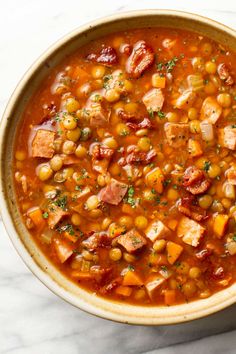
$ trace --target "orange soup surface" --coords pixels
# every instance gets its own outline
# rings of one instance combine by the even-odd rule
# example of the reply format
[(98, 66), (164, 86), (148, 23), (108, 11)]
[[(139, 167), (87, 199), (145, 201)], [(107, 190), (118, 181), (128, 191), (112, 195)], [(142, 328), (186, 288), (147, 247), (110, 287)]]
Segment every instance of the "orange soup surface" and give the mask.
[(100, 296), (118, 301), (141, 305), (171, 305), (206, 298), (232, 284), (236, 278), (236, 209), (235, 196), (236, 174), (236, 93), (235, 80), (236, 54), (216, 42), (194, 33), (166, 28), (145, 28), (113, 34), (89, 43), (65, 59), (42, 83), (28, 104), (21, 121), (15, 144), (14, 175), (19, 207), (25, 224), (34, 239), (42, 250), (61, 272), (83, 288)]

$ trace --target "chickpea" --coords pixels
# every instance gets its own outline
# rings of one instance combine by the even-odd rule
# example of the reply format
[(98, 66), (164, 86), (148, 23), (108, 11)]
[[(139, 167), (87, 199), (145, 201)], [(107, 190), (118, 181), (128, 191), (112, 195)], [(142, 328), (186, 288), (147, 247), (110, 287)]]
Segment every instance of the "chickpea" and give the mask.
[(196, 293), (197, 289), (195, 282), (192, 280), (191, 280), (187, 282), (183, 285), (182, 290), (184, 294), (187, 298), (191, 297)]
[(212, 204), (211, 209), (213, 212), (217, 212), (222, 213), (224, 211), (224, 207), (223, 206), (219, 201), (215, 200), (214, 200)]
[(107, 230), (112, 221), (110, 218), (107, 217), (103, 219), (102, 224), (102, 230)]
[(126, 262), (131, 263), (135, 262), (136, 261), (136, 257), (135, 256), (130, 254), (126, 252), (124, 252), (123, 257)]
[(175, 112), (168, 112), (166, 115), (166, 117), (169, 122), (173, 122), (174, 123), (179, 121), (179, 117), (177, 113)]
[(141, 137), (138, 141), (137, 146), (138, 144), (138, 146), (141, 150), (146, 152), (150, 150), (151, 144), (151, 142), (149, 138), (147, 137)]
[(67, 139), (72, 140), (70, 141), (77, 142), (75, 141), (79, 140), (80, 136), (81, 136), (81, 132), (80, 128), (76, 127), (78, 128), (76, 128), (72, 130), (68, 130), (66, 134)]
[(120, 98), (120, 93), (114, 89), (110, 89), (106, 91), (105, 95), (105, 99), (109, 102), (111, 103), (114, 102), (118, 101)]
[(118, 148), (118, 144), (114, 137), (107, 137), (107, 138), (103, 140), (103, 144), (107, 146), (108, 148), (112, 149), (116, 149)]
[(222, 200), (221, 198), (221, 202), (224, 208), (229, 209), (231, 207), (232, 203), (232, 201), (231, 200), (227, 198), (223, 198)]
[(65, 179), (67, 179), (71, 177), (72, 177), (73, 173), (74, 173), (74, 169), (70, 167), (66, 168), (64, 168), (62, 172)]
[(130, 229), (133, 225), (133, 218), (130, 216), (128, 216), (124, 215), (126, 216), (121, 216), (119, 219), (119, 223), (120, 225), (125, 227), (126, 229)]
[(217, 67), (216, 63), (215, 63), (211, 61), (207, 61), (205, 64), (205, 69), (208, 74), (215, 74), (217, 69)]
[(202, 157), (198, 159), (195, 163), (196, 167), (200, 168), (198, 169), (203, 169), (205, 164), (208, 160), (206, 158)]
[(136, 291), (134, 296), (136, 300), (140, 300), (144, 298), (145, 298), (146, 294), (145, 290), (143, 289), (140, 289), (136, 290)]
[(88, 83), (86, 83), (84, 84), (77, 89), (76, 92), (77, 97), (81, 98), (86, 97), (88, 96), (92, 89), (90, 84)]
[(163, 173), (165, 174), (169, 174), (173, 169), (173, 165), (171, 163), (167, 163), (163, 168)]
[(93, 195), (89, 197), (86, 202), (86, 206), (88, 210), (92, 210), (97, 208), (99, 204), (99, 200), (97, 196), (98, 195)]
[(89, 212), (89, 216), (94, 219), (96, 219), (102, 216), (103, 215), (102, 210), (98, 209), (94, 209)]
[(207, 173), (208, 173), (208, 176), (213, 179), (220, 175), (221, 174), (221, 170), (219, 166), (216, 164), (210, 164), (210, 166)]
[(63, 160), (62, 159), (59, 155), (55, 155), (55, 157), (54, 155), (50, 161), (50, 165), (53, 171), (58, 171), (62, 168), (63, 164)]
[(222, 106), (224, 108), (229, 108), (231, 105), (231, 95), (227, 93), (220, 93), (217, 97), (217, 101), (221, 107)]
[(188, 111), (188, 118), (191, 120), (196, 120), (198, 116), (198, 113), (196, 108), (192, 107), (193, 108), (189, 108)]
[(112, 248), (109, 252), (109, 258), (113, 261), (119, 261), (121, 259), (122, 255), (122, 251), (118, 248)]
[(75, 154), (77, 157), (82, 159), (83, 158), (87, 155), (87, 150), (84, 146), (80, 145), (78, 145), (75, 151)]
[(66, 140), (63, 144), (62, 149), (63, 153), (67, 155), (72, 154), (74, 153), (76, 149), (76, 145), (73, 141), (69, 140)]
[(211, 44), (206, 42), (207, 43), (204, 43), (201, 47), (201, 52), (204, 54), (202, 55), (209, 56), (210, 56), (212, 52), (212, 48), (213, 49)]
[(194, 279), (198, 278), (201, 274), (201, 272), (200, 268), (196, 267), (192, 267), (191, 269), (190, 267), (189, 273), (189, 277), (193, 279)]
[(76, 128), (77, 127), (77, 123), (76, 119), (72, 116), (70, 115), (66, 115), (66, 116), (63, 121), (63, 127), (64, 125), (65, 129), (70, 130), (72, 130)]
[(139, 129), (135, 134), (136, 136), (141, 137), (146, 136), (148, 134), (148, 130), (146, 129)]
[(49, 177), (50, 179), (53, 173), (53, 170), (49, 167), (51, 166), (44, 164), (46, 165), (42, 165), (39, 169), (38, 176), (41, 181), (45, 181), (49, 179)]
[(178, 191), (173, 188), (169, 188), (167, 192), (167, 199), (172, 200), (170, 201), (174, 201), (178, 199), (179, 198), (179, 194)]
[(91, 253), (87, 250), (83, 250), (82, 253), (81, 252), (83, 258), (88, 261), (92, 261), (93, 259), (93, 254)]
[(148, 221), (146, 217), (142, 216), (138, 216), (136, 217), (134, 222), (136, 227), (137, 227), (137, 229), (143, 230), (143, 229), (147, 228), (148, 225)]
[(111, 164), (109, 168), (109, 172), (113, 175), (116, 176), (120, 175), (121, 171), (121, 168), (119, 164), (118, 163), (114, 163), (112, 164)]
[(190, 131), (193, 134), (197, 134), (201, 132), (200, 125), (200, 121), (198, 120), (194, 120), (190, 121), (189, 125)]
[(124, 80), (124, 88), (128, 93), (129, 91), (129, 93), (133, 91), (133, 86), (132, 82), (128, 80)]
[(188, 263), (183, 261), (184, 262), (181, 262), (179, 266), (176, 268), (176, 272), (179, 274), (181, 274), (185, 275), (189, 273), (189, 271), (190, 267)]
[(235, 199), (235, 189), (234, 185), (231, 184), (227, 182), (225, 183), (224, 184), (222, 190), (225, 197), (231, 199)]
[(66, 101), (66, 108), (69, 113), (72, 113), (76, 111), (80, 108), (80, 104), (79, 103), (76, 99), (72, 98), (68, 98)]
[(26, 152), (21, 150), (17, 150), (15, 154), (15, 158), (19, 161), (24, 161), (26, 158)]
[(71, 221), (73, 225), (77, 226), (81, 225), (82, 221), (82, 220), (81, 216), (77, 213), (73, 213), (71, 217)]
[(133, 102), (132, 102), (125, 104), (124, 109), (126, 112), (127, 113), (133, 114), (137, 112), (138, 110), (138, 104)]
[(127, 128), (127, 125), (123, 123), (119, 123), (118, 125), (117, 123), (116, 129), (116, 133), (121, 136), (125, 136), (130, 134), (130, 130), (128, 126)]
[(103, 175), (99, 174), (97, 178), (97, 181), (98, 185), (102, 187), (106, 185), (105, 177)]
[(211, 205), (213, 201), (212, 197), (210, 195), (206, 194), (204, 195), (200, 197), (199, 196), (198, 202), (199, 206), (203, 209), (208, 209)]
[(99, 66), (93, 66), (91, 73), (93, 78), (96, 79), (100, 79), (105, 75), (105, 71), (106, 71), (105, 67), (101, 65), (97, 65)]
[(92, 132), (90, 128), (88, 127), (86, 127), (82, 129), (81, 132), (80, 141), (85, 141), (89, 140), (92, 135)]
[(153, 249), (158, 253), (160, 253), (165, 249), (166, 245), (166, 240), (162, 239), (158, 239), (160, 240), (156, 240), (153, 245)]

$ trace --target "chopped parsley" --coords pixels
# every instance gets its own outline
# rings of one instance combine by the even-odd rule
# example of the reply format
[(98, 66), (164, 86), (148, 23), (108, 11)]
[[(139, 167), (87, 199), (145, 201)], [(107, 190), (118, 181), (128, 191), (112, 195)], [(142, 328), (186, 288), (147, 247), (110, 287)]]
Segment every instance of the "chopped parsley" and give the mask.
[(134, 187), (132, 186), (130, 186), (128, 190), (128, 197), (133, 197), (135, 192)]
[(47, 219), (49, 216), (48, 212), (44, 212), (42, 215), (44, 219)]
[(167, 70), (167, 72), (171, 72), (175, 66), (179, 59), (175, 56), (176, 57), (172, 57), (174, 58), (170, 60), (165, 64), (165, 66)]
[(231, 125), (231, 128), (236, 128), (236, 124), (232, 124), (234, 125)]
[(53, 202), (56, 206), (60, 207), (61, 209), (65, 211), (67, 208), (67, 196), (63, 196), (61, 197), (60, 197)]
[(133, 186), (131, 186), (133, 185), (129, 186), (127, 194), (129, 196), (126, 198), (124, 198), (124, 202), (131, 205), (132, 208), (134, 208), (136, 204), (136, 199), (135, 201), (134, 195), (135, 191)]
[(161, 269), (162, 271), (167, 272), (168, 270), (167, 266), (163, 265), (162, 264)]
[(160, 119), (164, 119), (166, 115), (165, 114), (163, 111), (159, 110), (157, 113), (157, 114)]
[(103, 77), (103, 86), (105, 89), (109, 89), (109, 81), (114, 77), (111, 75), (107, 75)]
[(208, 79), (204, 79), (203, 83), (205, 84), (203, 85), (206, 85), (210, 82), (209, 81)]
[(134, 266), (132, 265), (128, 265), (127, 268), (129, 271), (134, 271)]
[(150, 107), (148, 110), (148, 113), (151, 119), (154, 119), (154, 112)]
[(211, 164), (211, 162), (209, 161), (205, 161), (204, 163), (203, 170), (207, 172), (209, 171)]
[(232, 238), (233, 241), (236, 242), (236, 234), (234, 234)]
[(82, 189), (81, 186), (76, 185), (75, 188), (76, 191), (80, 191), (81, 193)]
[(57, 231), (61, 233), (62, 232), (67, 232), (71, 235), (75, 235), (75, 232), (73, 226), (70, 224), (68, 224), (57, 228)]

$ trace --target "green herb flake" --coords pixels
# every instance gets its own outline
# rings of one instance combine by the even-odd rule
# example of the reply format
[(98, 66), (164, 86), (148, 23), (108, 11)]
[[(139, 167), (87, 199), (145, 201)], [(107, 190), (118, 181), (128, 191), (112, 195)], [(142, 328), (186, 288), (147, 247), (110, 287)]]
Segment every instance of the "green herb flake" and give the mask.
[(48, 212), (44, 212), (42, 215), (44, 219), (47, 219), (49, 216)]
[(61, 197), (60, 197), (53, 202), (56, 206), (60, 207), (61, 209), (65, 211), (67, 208), (67, 196), (63, 196)]
[(205, 161), (204, 163), (203, 170), (207, 172), (209, 171), (211, 164), (211, 162), (209, 161)]
[(164, 112), (159, 110), (157, 113), (157, 114), (160, 119), (164, 119), (166, 116)]
[(232, 238), (233, 241), (236, 242), (236, 234), (234, 234)]
[(134, 269), (135, 269), (133, 265), (128, 265), (127, 268), (129, 271), (134, 271)]

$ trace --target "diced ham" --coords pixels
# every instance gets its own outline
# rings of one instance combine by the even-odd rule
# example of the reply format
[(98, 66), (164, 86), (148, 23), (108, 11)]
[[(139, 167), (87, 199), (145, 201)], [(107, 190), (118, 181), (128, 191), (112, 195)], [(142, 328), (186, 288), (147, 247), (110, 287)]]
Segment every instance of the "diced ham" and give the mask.
[(110, 74), (112, 75), (108, 75), (105, 77), (106, 79), (104, 82), (105, 90), (114, 89), (121, 94), (126, 94), (127, 92), (126, 88), (124, 84), (124, 79), (125, 81), (124, 72), (123, 74), (122, 70), (115, 70), (115, 71)]
[(178, 148), (187, 144), (189, 137), (189, 126), (188, 124), (170, 123), (165, 123), (164, 128), (165, 133), (166, 135), (167, 141), (169, 145), (175, 148)]
[(143, 96), (142, 100), (148, 111), (155, 112), (157, 112), (161, 110), (163, 106), (164, 102), (164, 96), (161, 89), (155, 88), (154, 88), (150, 90)]
[(169, 228), (165, 226), (163, 222), (159, 220), (155, 220), (157, 221), (152, 222), (145, 231), (146, 236), (153, 242), (157, 239), (160, 238), (164, 238), (170, 234), (170, 232)]
[(151, 299), (154, 295), (156, 290), (167, 280), (160, 274), (158, 273), (153, 273), (149, 275), (145, 283), (145, 286), (148, 293)]
[(217, 71), (219, 76), (221, 80), (223, 80), (226, 85), (230, 86), (234, 84), (234, 80), (232, 76), (231, 76), (228, 68), (225, 63), (222, 63), (218, 65)]
[(201, 221), (207, 219), (208, 217), (206, 210), (203, 209), (196, 205), (196, 201), (195, 201), (193, 196), (191, 194), (190, 196), (184, 197), (179, 200), (181, 201), (178, 201), (178, 211), (192, 219), (196, 221)]
[(151, 123), (150, 119), (145, 117), (142, 121), (138, 123), (134, 122), (127, 122), (126, 125), (130, 128), (136, 131), (136, 130), (143, 129), (148, 129), (152, 127), (152, 123)]
[(225, 175), (228, 181), (231, 185), (236, 185), (236, 168), (231, 167), (231, 169), (230, 167), (227, 171), (226, 169)]
[(91, 127), (95, 128), (107, 126), (107, 125), (109, 122), (109, 114), (106, 112), (105, 111), (102, 106), (101, 103), (97, 102), (89, 102), (89, 103), (85, 109), (86, 109), (86, 113), (89, 115), (90, 119), (90, 123)]
[(135, 43), (132, 52), (127, 61), (126, 65), (126, 69), (127, 73), (131, 75), (132, 77), (137, 78), (141, 76), (145, 70), (146, 70), (153, 64), (154, 60), (154, 54), (153, 49), (144, 41), (142, 40)]
[(185, 171), (183, 177), (183, 185), (186, 189), (188, 191), (194, 195), (201, 194), (203, 193), (210, 187), (211, 183), (209, 179), (207, 179), (203, 171), (194, 166), (189, 166)]
[(174, 101), (174, 106), (179, 109), (187, 109), (192, 106), (193, 103), (196, 97), (196, 93), (189, 89), (185, 91)]
[(88, 238), (82, 242), (83, 246), (87, 248), (87, 249), (91, 251), (95, 251), (98, 248), (106, 248), (110, 246), (111, 244), (111, 237), (110, 239), (106, 232), (100, 232), (98, 233), (96, 232)]
[(57, 255), (61, 263), (63, 263), (68, 259), (70, 258), (73, 253), (73, 246), (66, 241), (62, 239), (56, 238), (53, 240), (53, 244)]
[(119, 164), (123, 166), (124, 165), (129, 164), (127, 165), (136, 164), (142, 164), (146, 165), (150, 163), (157, 154), (155, 150), (153, 149), (147, 152), (139, 151), (133, 151), (128, 154), (124, 159), (119, 162)]
[(98, 195), (101, 201), (114, 205), (118, 205), (122, 200), (127, 192), (128, 186), (127, 184), (120, 182), (115, 179), (112, 178), (109, 184), (105, 187), (101, 189)]
[(227, 126), (223, 128), (218, 130), (218, 134), (219, 144), (223, 147), (225, 147), (231, 150), (236, 150), (236, 126), (232, 125), (231, 126)]
[(51, 229), (54, 229), (61, 220), (65, 217), (69, 215), (69, 213), (68, 212), (63, 210), (59, 207), (57, 205), (51, 204), (49, 208), (48, 209), (48, 216), (47, 220), (48, 224)]
[(205, 228), (202, 226), (197, 222), (187, 217), (182, 217), (179, 223), (177, 230), (177, 236), (183, 239), (182, 240), (182, 241), (191, 246), (196, 247), (199, 245), (200, 241), (203, 236), (205, 232)]
[(101, 49), (100, 53), (92, 53), (88, 55), (87, 55), (86, 59), (90, 61), (99, 63), (107, 66), (111, 66), (117, 64), (118, 60), (117, 54), (115, 49), (112, 47), (108, 46)]
[(119, 236), (117, 242), (125, 248), (127, 252), (132, 253), (143, 247), (147, 243), (144, 237), (139, 234), (135, 229), (133, 229), (123, 235)]
[(32, 142), (32, 156), (35, 157), (48, 158), (52, 158), (53, 155), (55, 150), (53, 145), (55, 136), (55, 132), (47, 130), (41, 129), (37, 129), (36, 133)]
[(200, 119), (203, 120), (204, 120), (212, 124), (215, 124), (220, 117), (222, 112), (222, 107), (218, 104), (217, 100), (213, 97), (207, 97), (204, 101), (201, 108), (201, 114)]

